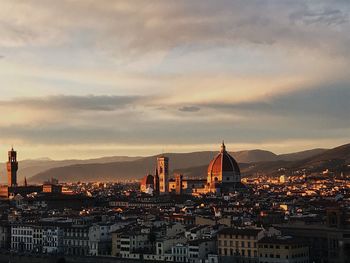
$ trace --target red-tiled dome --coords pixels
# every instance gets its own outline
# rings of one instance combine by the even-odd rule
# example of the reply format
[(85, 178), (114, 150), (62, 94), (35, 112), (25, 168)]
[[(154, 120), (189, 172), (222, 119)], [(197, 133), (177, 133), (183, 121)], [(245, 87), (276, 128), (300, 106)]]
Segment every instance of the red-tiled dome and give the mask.
[(149, 174), (149, 175), (144, 176), (142, 179), (140, 183), (141, 183), (141, 185), (147, 186), (145, 185), (150, 185), (154, 184), (154, 178), (153, 176)]
[(225, 144), (223, 143), (221, 147), (221, 151), (220, 152), (210, 163), (208, 167), (208, 174), (213, 174), (213, 175), (222, 173), (223, 172), (231, 172), (235, 174), (240, 174), (240, 170), (238, 165), (234, 158), (226, 151)]

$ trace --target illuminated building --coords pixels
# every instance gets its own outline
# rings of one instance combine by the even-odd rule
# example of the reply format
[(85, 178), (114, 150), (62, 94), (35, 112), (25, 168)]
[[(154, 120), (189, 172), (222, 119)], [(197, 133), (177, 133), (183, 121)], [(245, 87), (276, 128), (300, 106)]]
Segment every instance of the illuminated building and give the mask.
[(169, 174), (169, 160), (167, 157), (163, 156), (157, 158), (157, 170), (159, 178), (159, 190), (160, 194), (167, 194), (168, 192)]
[(9, 187), (13, 186), (17, 186), (17, 173), (18, 167), (17, 156), (17, 152), (12, 148), (8, 153), (7, 171), (8, 177), (8, 185)]
[(207, 172), (207, 179), (204, 178), (200, 179), (186, 179), (180, 174), (175, 175), (173, 179), (169, 179), (169, 160), (167, 157), (163, 156), (157, 158), (157, 167), (155, 176), (148, 175), (141, 180), (140, 187), (141, 192), (149, 193), (146, 189), (151, 188), (154, 190), (154, 194), (157, 195), (157, 193), (163, 194), (172, 193), (176, 193), (177, 195), (186, 194), (198, 195), (211, 193), (218, 194), (222, 194), (232, 192), (236, 190), (246, 188), (241, 182), (241, 175), (239, 166), (235, 160), (226, 150), (226, 147), (223, 141), (220, 151), (212, 160), (209, 164)]

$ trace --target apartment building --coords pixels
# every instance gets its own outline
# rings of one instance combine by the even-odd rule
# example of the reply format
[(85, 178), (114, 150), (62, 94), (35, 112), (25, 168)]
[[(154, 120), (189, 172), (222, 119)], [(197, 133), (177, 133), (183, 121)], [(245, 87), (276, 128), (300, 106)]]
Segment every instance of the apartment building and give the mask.
[(63, 236), (63, 248), (64, 254), (69, 255), (88, 255), (89, 253), (89, 225), (81, 224), (73, 224), (69, 226), (65, 226), (63, 230), (64, 235)]
[(234, 260), (240, 260), (240, 262), (250, 262), (248, 263), (258, 262), (258, 248), (257, 241), (264, 237), (265, 230), (258, 228), (246, 229), (236, 228), (225, 228), (218, 232), (217, 241), (218, 239), (218, 254), (222, 262), (231, 262)]
[(309, 246), (305, 240), (300, 239), (289, 236), (274, 236), (272, 237), (265, 237), (258, 241), (259, 263), (309, 263)]

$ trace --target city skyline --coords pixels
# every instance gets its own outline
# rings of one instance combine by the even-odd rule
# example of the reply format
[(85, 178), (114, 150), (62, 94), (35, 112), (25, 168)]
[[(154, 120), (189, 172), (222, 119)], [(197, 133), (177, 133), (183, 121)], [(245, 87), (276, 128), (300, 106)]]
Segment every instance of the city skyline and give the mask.
[(63, 1), (53, 4), (46, 1), (29, 2), (13, 1), (1, 1), (0, 6), (0, 89), (1, 93), (0, 108), (2, 115), (0, 122), (0, 161), (5, 161), (7, 152), (13, 144), (21, 159), (48, 157), (53, 159), (88, 158), (117, 155), (143, 156), (166, 152), (184, 152), (212, 150), (224, 139), (232, 151), (262, 149), (281, 154), (315, 148), (331, 148), (349, 142), (350, 124), (348, 120), (350, 91), (349, 56), (349, 4), (345, 1), (321, 1), (304, 3), (300, 1), (192, 1), (178, 1), (174, 2), (152, 1), (133, 3), (129, 1)]

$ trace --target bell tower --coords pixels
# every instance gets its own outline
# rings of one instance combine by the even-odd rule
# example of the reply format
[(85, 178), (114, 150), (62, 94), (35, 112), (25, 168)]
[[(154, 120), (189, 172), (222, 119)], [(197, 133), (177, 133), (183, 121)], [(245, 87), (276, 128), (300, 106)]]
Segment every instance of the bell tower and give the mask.
[(159, 179), (159, 190), (160, 194), (166, 194), (168, 193), (169, 181), (169, 165), (168, 167), (169, 159), (166, 157), (162, 156), (157, 158), (157, 168)]
[(8, 152), (7, 172), (8, 176), (8, 185), (9, 187), (13, 186), (17, 186), (17, 174), (18, 166), (17, 157), (17, 153), (12, 147), (11, 151)]

